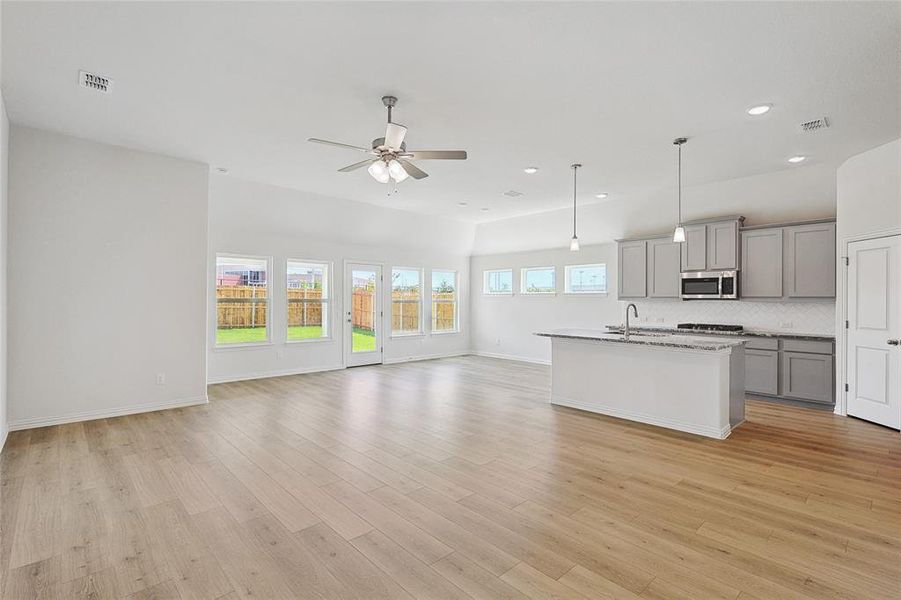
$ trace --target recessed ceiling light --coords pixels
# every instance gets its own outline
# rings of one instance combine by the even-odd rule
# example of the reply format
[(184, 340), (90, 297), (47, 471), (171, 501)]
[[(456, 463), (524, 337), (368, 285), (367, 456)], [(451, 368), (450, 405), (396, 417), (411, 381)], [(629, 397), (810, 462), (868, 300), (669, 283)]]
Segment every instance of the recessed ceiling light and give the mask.
[(807, 157), (802, 155), (797, 155), (789, 158), (788, 157), (788, 162), (794, 164), (799, 163), (805, 160), (806, 160)]
[(468, 205), (468, 203), (466, 202), (458, 202), (458, 206), (464, 207)]
[(539, 169), (536, 167), (528, 167), (523, 170), (527, 174), (532, 174), (537, 173)]
[(767, 113), (771, 110), (772, 106), (771, 104), (763, 104), (759, 105), (753, 106), (747, 109), (747, 114), (753, 116), (759, 116), (763, 115)]
[(599, 193), (594, 196), (599, 199), (604, 199), (608, 197), (608, 194), (606, 193)]
[(482, 212), (488, 212), (489, 210), (489, 208), (485, 207), (483, 207), (479, 210)]

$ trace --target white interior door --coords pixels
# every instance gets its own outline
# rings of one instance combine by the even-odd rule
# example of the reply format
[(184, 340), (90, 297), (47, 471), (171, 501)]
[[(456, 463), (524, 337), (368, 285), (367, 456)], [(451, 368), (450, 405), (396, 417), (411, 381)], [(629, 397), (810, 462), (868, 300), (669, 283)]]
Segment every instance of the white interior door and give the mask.
[(848, 315), (847, 348), (848, 414), (897, 429), (901, 429), (901, 313), (901, 236), (886, 237), (849, 243), (847, 307)]
[(382, 363), (382, 269), (380, 265), (360, 263), (345, 263), (345, 290), (344, 335), (345, 363), (347, 367)]

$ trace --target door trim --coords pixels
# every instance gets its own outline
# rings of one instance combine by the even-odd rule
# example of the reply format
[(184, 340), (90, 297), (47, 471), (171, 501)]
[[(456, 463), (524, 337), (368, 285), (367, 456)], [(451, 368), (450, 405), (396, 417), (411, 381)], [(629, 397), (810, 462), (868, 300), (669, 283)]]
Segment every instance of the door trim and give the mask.
[(349, 360), (352, 349), (347, 337), (345, 314), (348, 308), (352, 309), (351, 290), (347, 287), (348, 281), (348, 266), (353, 264), (377, 266), (380, 270), (381, 279), (378, 286), (377, 305), (376, 311), (382, 314), (377, 316), (380, 347), (380, 358), (378, 362), (370, 364), (385, 364), (385, 356), (384, 349), (385, 339), (384, 328), (385, 322), (383, 306), (384, 302), (384, 284), (385, 262), (362, 259), (344, 259), (342, 271), (342, 295), (341, 328), (342, 361), (344, 369), (350, 367)]
[(848, 276), (849, 244), (855, 242), (874, 240), (888, 237), (901, 236), (901, 228), (890, 228), (856, 235), (844, 236), (841, 240), (837, 259), (840, 265), (841, 293), (836, 296), (838, 320), (836, 324), (837, 339), (836, 348), (837, 355), (836, 360), (839, 367), (839, 372), (836, 378), (835, 408), (834, 413), (841, 416), (847, 416), (847, 393), (845, 388), (848, 383), (848, 338), (844, 325), (848, 317)]

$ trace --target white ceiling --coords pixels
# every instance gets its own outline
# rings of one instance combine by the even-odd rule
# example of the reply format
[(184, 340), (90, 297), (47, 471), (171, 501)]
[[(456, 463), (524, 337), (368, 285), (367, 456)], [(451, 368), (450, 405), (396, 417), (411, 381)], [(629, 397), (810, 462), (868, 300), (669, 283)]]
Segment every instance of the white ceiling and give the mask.
[[(558, 208), (571, 203), (571, 162), (580, 161), (580, 202), (597, 202), (592, 194), (603, 191), (616, 203), (675, 183), (674, 136), (691, 137), (684, 149), (685, 182), (690, 185), (790, 168), (784, 160), (797, 153), (811, 155), (810, 162), (832, 164), (901, 135), (901, 3), (407, 3), (47, 3), (2, 2), (2, 86), (10, 118), (17, 123), (228, 167), (231, 175), (323, 194), (470, 221), (485, 221)], [(379, 97), (388, 92), (401, 98), (394, 119), (410, 128), (406, 139), (412, 149), (468, 149), (469, 161), (421, 161), (430, 178), (402, 183), (400, 193), (391, 197), (362, 170), (345, 175), (335, 170), (362, 158), (354, 152), (306, 143), (311, 135), (364, 146), (384, 132), (385, 112)], [(113, 77), (115, 90), (107, 97), (76, 86), (80, 68)], [(825, 115), (832, 121), (830, 130), (802, 135), (798, 123)], [(744, 115), (747, 106), (773, 102), (771, 114), (755, 119)], [(501, 195), (511, 188), (526, 194), (517, 199)], [(540, 166), (537, 175), (524, 175), (523, 167)]]

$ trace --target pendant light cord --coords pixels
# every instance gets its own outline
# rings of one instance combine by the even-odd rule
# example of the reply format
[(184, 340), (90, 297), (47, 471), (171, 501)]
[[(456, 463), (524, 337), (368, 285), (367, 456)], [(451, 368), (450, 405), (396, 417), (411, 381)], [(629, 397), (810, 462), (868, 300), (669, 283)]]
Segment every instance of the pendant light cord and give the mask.
[(681, 155), (681, 150), (682, 146), (681, 142), (678, 146), (678, 225), (682, 226), (681, 211), (682, 180)]
[(573, 204), (574, 208), (573, 213), (573, 237), (576, 238), (576, 209), (577, 205), (576, 201), (577, 197), (577, 173), (578, 165), (573, 165), (573, 178), (574, 182), (573, 189)]

